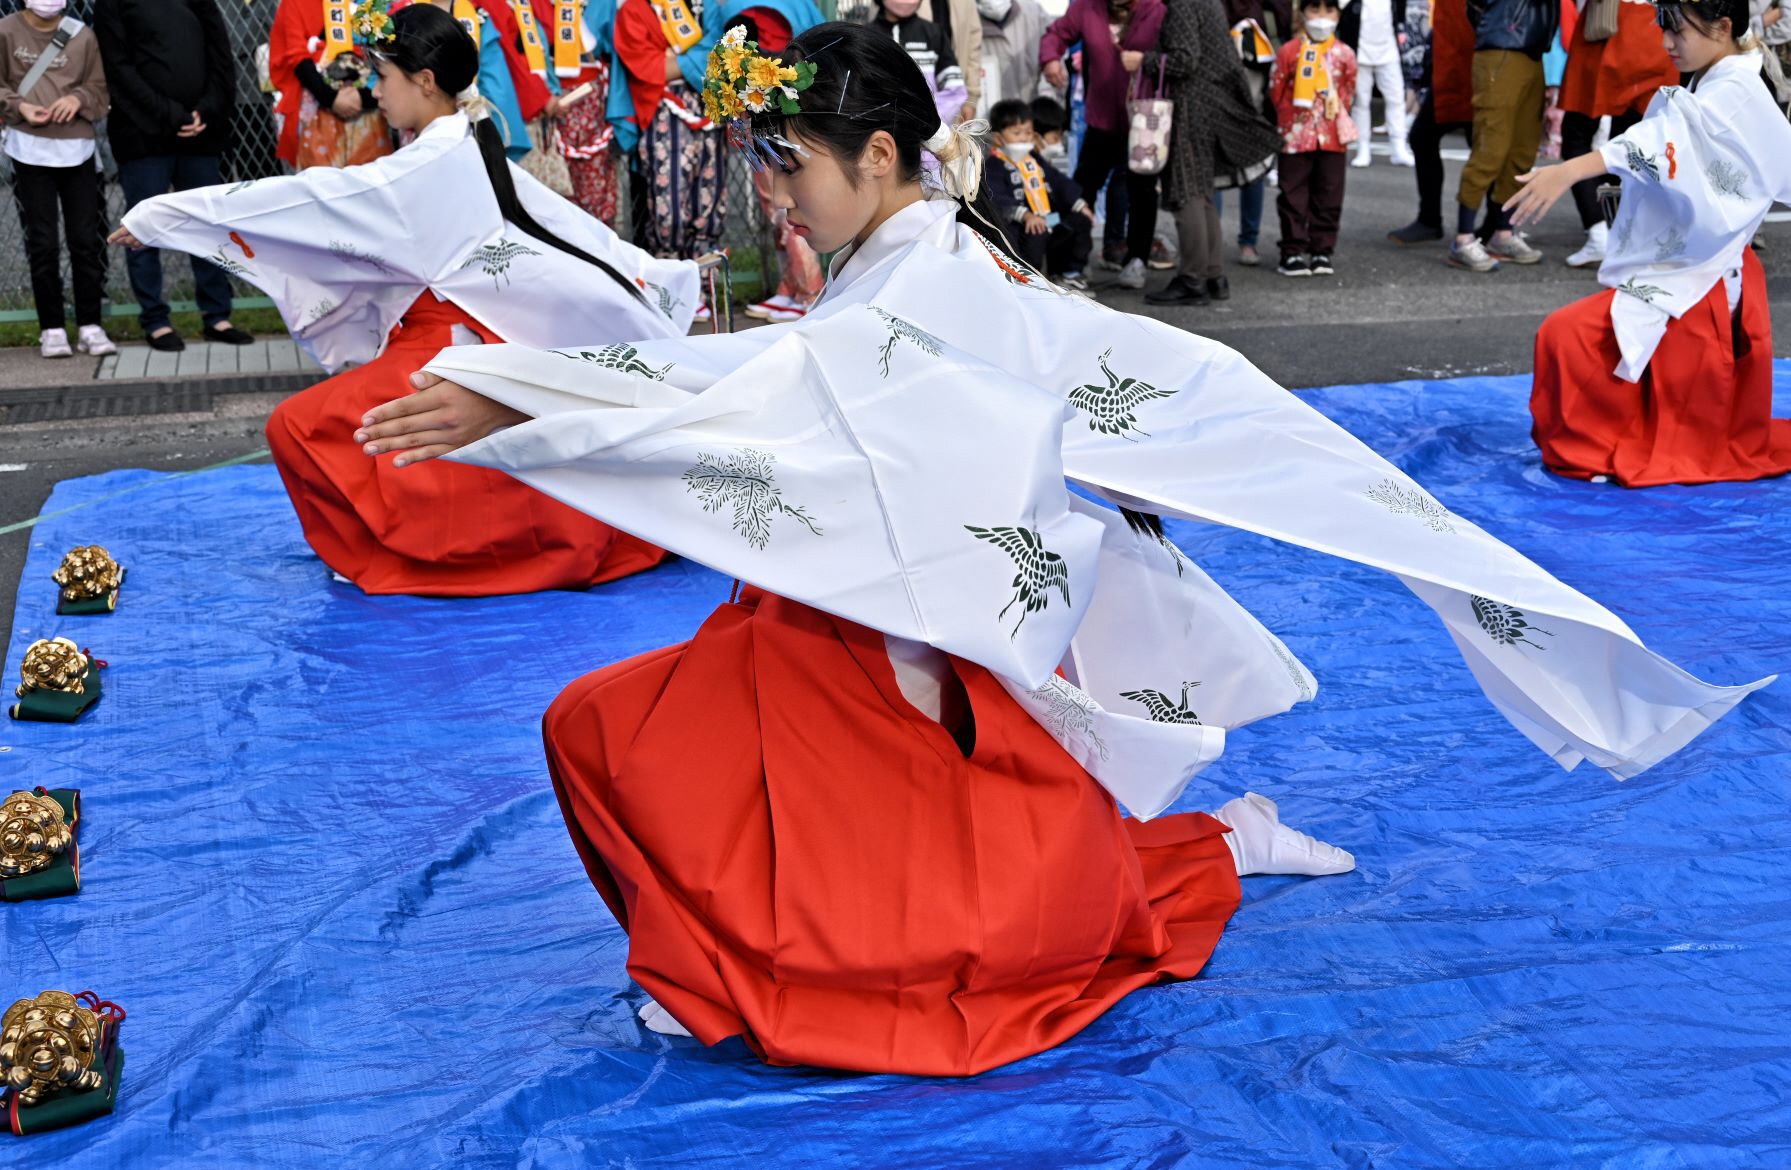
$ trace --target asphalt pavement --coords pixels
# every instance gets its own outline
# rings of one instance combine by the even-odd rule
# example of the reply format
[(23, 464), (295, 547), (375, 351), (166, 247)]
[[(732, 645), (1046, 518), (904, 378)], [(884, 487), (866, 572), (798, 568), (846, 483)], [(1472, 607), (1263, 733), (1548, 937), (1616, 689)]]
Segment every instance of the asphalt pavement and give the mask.
[[(1271, 188), (1260, 241), (1265, 263), (1255, 270), (1234, 265), (1237, 201), (1228, 199), (1224, 218), (1232, 299), (1209, 307), (1165, 309), (1147, 306), (1139, 293), (1104, 292), (1100, 299), (1116, 308), (1150, 315), (1233, 346), (1286, 386), (1295, 387), (1527, 372), (1531, 365), (1534, 333), (1548, 312), (1597, 290), (1594, 270), (1570, 270), (1561, 262), (1584, 238), (1571, 206), (1564, 201), (1530, 236), (1547, 256), (1542, 264), (1479, 275), (1446, 267), (1443, 243), (1403, 248), (1386, 241), (1386, 233), (1415, 217), (1413, 171), (1389, 166), (1383, 154), (1368, 170), (1350, 170), (1336, 276), (1295, 280), (1281, 277), (1272, 270), (1278, 232)], [(0, 647), (8, 635), (16, 585), (33, 529), (3, 530), (38, 513), (55, 482), (125, 467), (191, 471), (262, 448), (261, 424), (282, 395), (275, 393), (219, 393), (202, 410), (17, 422), (0, 417)], [(1774, 306), (1775, 354), (1791, 354), (1791, 224), (1768, 223), (1760, 237)], [(0, 363), (0, 406), (32, 385), (92, 377), (91, 360), (57, 364), (49, 377), (36, 375), (33, 356), (7, 352)], [(1459, 160), (1450, 160), (1446, 191), (1452, 191)], [(1170, 273), (1155, 272), (1151, 287), (1164, 284)]]

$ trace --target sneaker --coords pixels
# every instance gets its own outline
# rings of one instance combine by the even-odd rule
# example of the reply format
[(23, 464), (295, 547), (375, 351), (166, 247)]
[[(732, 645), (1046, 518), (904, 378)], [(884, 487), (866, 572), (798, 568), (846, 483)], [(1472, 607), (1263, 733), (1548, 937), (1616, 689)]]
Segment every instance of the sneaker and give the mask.
[(1585, 245), (1565, 259), (1566, 265), (1571, 268), (1595, 267), (1601, 264), (1604, 258), (1608, 235), (1608, 227), (1603, 223), (1599, 223), (1588, 229)]
[(1177, 257), (1171, 253), (1165, 242), (1160, 238), (1153, 239), (1147, 266), (1153, 270), (1167, 270), (1175, 268), (1178, 263)]
[(1349, 164), (1354, 169), (1368, 168), (1371, 164), (1371, 147), (1365, 138), (1359, 144)]
[(1543, 253), (1529, 244), (1522, 232), (1497, 233), (1486, 245), (1486, 252), (1496, 259), (1524, 265), (1538, 264), (1543, 258)]
[(1056, 278), (1055, 282), (1059, 287), (1068, 291), (1081, 293), (1088, 291), (1087, 281), (1081, 273), (1065, 273)]
[(1477, 238), (1471, 238), (1465, 245), (1457, 241), (1452, 243), (1446, 261), (1448, 265), (1480, 273), (1496, 271), (1501, 267), (1499, 261), (1491, 256), (1482, 242)]
[(713, 320), (713, 313), (710, 307), (707, 303), (700, 303), (693, 316), (693, 323), (707, 323)]
[(1126, 257), (1126, 251), (1123, 245), (1115, 247), (1111, 246), (1105, 246), (1094, 258), (1092, 266), (1115, 272), (1123, 267)]
[(1389, 232), (1386, 238), (1390, 241), (1403, 246), (1442, 240), (1444, 235), (1442, 227), (1425, 224), (1421, 221), (1415, 221), (1402, 228)]
[(40, 335), (40, 353), (43, 358), (67, 358), (72, 356), (72, 351), (65, 328), (55, 328), (43, 330)]
[(100, 325), (80, 326), (78, 333), (77, 346), (80, 352), (93, 356), (105, 356), (117, 353), (117, 347)]
[(1240, 246), (1237, 262), (1240, 266), (1251, 267), (1260, 266), (1261, 260), (1257, 247), (1250, 245)]
[(1392, 143), (1390, 155), (1390, 161), (1393, 166), (1410, 168), (1415, 167), (1415, 158), (1406, 142), (1397, 140)]
[(1328, 254), (1317, 253), (1310, 257), (1310, 270), (1313, 275), (1330, 275), (1334, 274), (1331, 258)]
[(1287, 277), (1309, 277), (1312, 273), (1309, 259), (1304, 255), (1285, 256), (1281, 261), (1277, 269), (1278, 274)]
[(1144, 288), (1146, 271), (1144, 262), (1135, 258), (1127, 261), (1120, 270), (1114, 281), (1115, 288), (1136, 290)]

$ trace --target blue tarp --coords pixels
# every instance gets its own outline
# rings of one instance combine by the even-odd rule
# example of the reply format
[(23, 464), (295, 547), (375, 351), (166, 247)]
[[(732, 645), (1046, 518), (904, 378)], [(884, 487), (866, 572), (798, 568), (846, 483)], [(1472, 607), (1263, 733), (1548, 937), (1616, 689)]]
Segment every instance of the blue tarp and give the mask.
[[(1219, 528), (1172, 525), (1175, 536), (1318, 671), (1318, 700), (1239, 734), (1182, 805), (1206, 809), (1250, 787), (1280, 799), (1287, 820), (1356, 851), (1358, 873), (1317, 880), (1254, 878), (1209, 968), (1198, 981), (1140, 991), (1059, 1049), (964, 1082), (765, 1068), (736, 1039), (713, 1049), (643, 1033), (623, 965), (625, 941), (587, 882), (558, 818), (537, 737), (538, 714), (580, 672), (688, 635), (730, 584), (686, 563), (596, 591), (467, 601), (367, 597), (331, 579), (305, 546), (272, 468), (255, 465), (178, 478), (130, 470), (59, 485), (52, 511), (138, 487), (36, 528), (7, 659), (9, 682), (28, 640), (63, 631), (110, 661), (104, 701), (78, 726), (0, 725), (0, 787), (80, 785), (85, 890), (60, 902), (0, 906), (0, 998), (87, 987), (126, 1006), (129, 1068), (115, 1117), (0, 1148), (0, 1163), (81, 1167), (681, 1167), (756, 1164), (914, 1167), (1701, 1168), (1791, 1166), (1791, 685), (1765, 690), (1674, 759), (1630, 783), (1559, 770), (1492, 712), (1431, 615), (1387, 576)], [(1705, 678), (1738, 683), (1791, 665), (1791, 482), (1627, 491), (1548, 477), (1528, 442), (1527, 379), (1470, 379), (1315, 391), (1310, 399), (1408, 469), (1447, 503), (1610, 605), (1658, 648)], [(108, 544), (131, 571), (116, 615), (56, 620), (49, 573), (69, 545)]]

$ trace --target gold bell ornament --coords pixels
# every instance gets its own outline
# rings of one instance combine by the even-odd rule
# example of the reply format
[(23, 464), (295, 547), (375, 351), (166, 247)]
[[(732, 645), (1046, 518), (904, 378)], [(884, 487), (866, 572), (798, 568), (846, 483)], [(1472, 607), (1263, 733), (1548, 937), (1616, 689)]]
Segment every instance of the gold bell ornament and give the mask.
[(52, 575), (52, 580), (61, 587), (57, 611), (61, 614), (81, 614), (110, 613), (116, 606), (118, 594), (125, 571), (104, 547), (97, 545), (75, 547), (65, 555), (61, 565)]

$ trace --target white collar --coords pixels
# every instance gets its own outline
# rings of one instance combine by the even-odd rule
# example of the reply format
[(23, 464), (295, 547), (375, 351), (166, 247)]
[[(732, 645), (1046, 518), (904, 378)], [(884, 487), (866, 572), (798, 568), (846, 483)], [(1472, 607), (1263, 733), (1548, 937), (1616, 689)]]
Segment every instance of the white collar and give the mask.
[(1764, 57), (1759, 47), (1745, 51), (1730, 55), (1708, 67), (1698, 79), (1699, 84), (1732, 72), (1740, 74), (1747, 79), (1759, 74), (1764, 69)]
[(415, 142), (440, 137), (458, 139), (465, 137), (469, 131), (470, 121), (466, 114), (458, 112), (438, 117), (416, 135)]
[(861, 245), (844, 247), (833, 258), (829, 268), (828, 294), (851, 284), (906, 245), (925, 235), (938, 224), (954, 215), (958, 208), (956, 201), (949, 199), (922, 199), (901, 209), (886, 220)]

